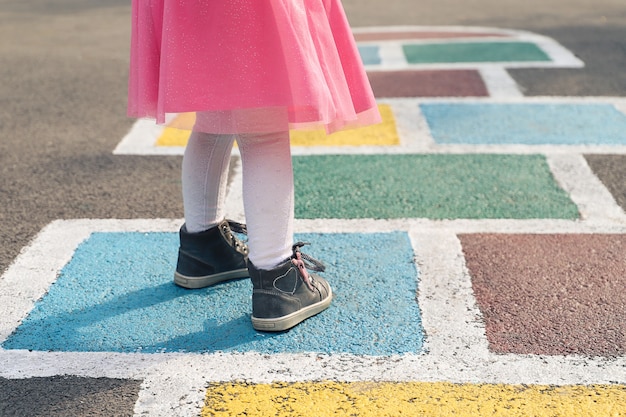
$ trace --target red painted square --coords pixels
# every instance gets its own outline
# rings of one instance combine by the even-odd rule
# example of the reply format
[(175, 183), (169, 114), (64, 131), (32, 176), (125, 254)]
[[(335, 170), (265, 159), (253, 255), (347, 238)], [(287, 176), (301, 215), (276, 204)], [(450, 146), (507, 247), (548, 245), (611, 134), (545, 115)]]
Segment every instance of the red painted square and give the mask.
[(375, 96), (379, 98), (420, 97), (485, 97), (489, 95), (487, 89), (479, 72), (474, 70), (407, 70), (401, 71), (368, 72), (368, 76)]
[(468, 234), (459, 236), (462, 246), (476, 299), (484, 317), (490, 350), (499, 353), (561, 355), (574, 354), (597, 356), (626, 355), (626, 235), (556, 234)]

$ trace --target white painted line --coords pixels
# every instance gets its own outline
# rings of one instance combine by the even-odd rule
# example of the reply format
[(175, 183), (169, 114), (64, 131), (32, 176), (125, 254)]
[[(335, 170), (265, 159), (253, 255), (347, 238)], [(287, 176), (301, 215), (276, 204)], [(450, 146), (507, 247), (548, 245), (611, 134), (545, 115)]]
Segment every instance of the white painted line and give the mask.
[(489, 356), (487, 341), (482, 316), (474, 299), (470, 276), (465, 266), (461, 245), (456, 235), (449, 230), (439, 230), (411, 228), (410, 235), (416, 255), (416, 262), (420, 273), (418, 303), (422, 311), (426, 351), (429, 355), (438, 356), (445, 362), (444, 357), (453, 358), (469, 357), (473, 360), (483, 359)]
[[(431, 134), (426, 120), (422, 113), (418, 103), (410, 99), (387, 99), (380, 102), (390, 105), (395, 119), (397, 132), (401, 142), (401, 147), (405, 152), (426, 153), (437, 146)], [(396, 149), (400, 147), (396, 146), (387, 148)]]
[[(203, 403), (204, 387), (210, 382), (241, 380), (251, 382), (336, 380), (347, 381), (442, 381), (464, 383), (551, 384), (595, 384), (626, 383), (626, 358), (592, 358), (577, 356), (551, 356), (496, 354), (489, 352), (480, 313), (475, 302), (457, 233), (626, 233), (626, 222), (609, 217), (578, 221), (552, 220), (464, 220), (435, 221), (424, 219), (370, 220), (321, 219), (296, 221), (296, 232), (341, 232), (366, 233), (399, 230), (409, 232), (420, 274), (418, 299), (426, 334), (425, 353), (385, 357), (372, 357), (347, 354), (327, 355), (313, 353), (268, 355), (256, 353), (230, 353), (192, 354), (180, 353), (152, 354), (33, 352), (22, 350), (0, 350), (0, 376), (10, 378), (62, 375), (139, 379), (144, 380), (135, 409), (136, 415), (185, 416), (198, 412)], [(5, 300), (18, 299), (26, 292), (29, 303), (38, 294), (43, 295), (65, 263), (69, 261), (77, 245), (93, 232), (150, 231), (177, 232), (182, 219), (144, 219), (140, 220), (58, 220), (47, 226), (23, 252), (0, 280), (0, 296)], [(11, 316), (0, 321), (0, 333), (6, 337), (27, 311), (2, 311)], [(29, 268), (28, 281), (20, 280), (20, 273), (27, 264)]]
[(618, 145), (524, 145), (483, 145), (429, 144), (429, 136), (422, 132), (418, 132), (407, 138), (402, 138), (404, 143), (399, 146), (349, 146), (327, 147), (292, 147), (292, 155), (296, 156), (319, 155), (382, 155), (405, 154), (495, 154), (528, 155), (541, 154), (545, 155), (576, 154), (605, 154), (622, 155), (626, 154), (626, 146)]
[[(361, 356), (346, 354), (326, 354), (310, 353), (292, 354), (282, 353), (269, 355), (257, 353), (165, 354), (66, 353), (13, 351), (2, 352), (2, 361), (8, 368), (1, 371), (0, 376), (14, 379), (60, 375), (138, 379), (164, 384), (170, 378), (181, 382), (177, 389), (168, 385), (164, 390), (173, 390), (171, 398), (180, 398), (190, 393), (189, 388), (203, 383), (239, 380), (254, 383), (330, 380), (353, 381), (445, 381), (449, 382), (565, 385), (570, 384), (626, 384), (626, 378), (623, 370), (626, 365), (626, 357), (596, 358), (572, 355), (562, 356), (501, 354), (488, 353), (483, 357), (471, 356), (483, 349), (466, 346), (469, 355), (459, 356), (457, 351), (447, 349), (447, 355), (433, 352), (382, 357)], [(447, 307), (453, 303), (444, 303), (447, 311), (431, 312), (449, 315), (455, 312)], [(183, 375), (174, 376), (179, 371), (187, 374), (188, 380)], [(441, 280), (439, 285), (448, 285), (447, 280)], [(474, 300), (463, 300), (471, 305)], [(150, 387), (154, 392), (160, 387)]]
[(480, 69), (480, 72), (490, 97), (495, 99), (506, 98), (520, 98), (524, 96), (516, 82), (510, 75), (505, 68), (493, 65), (495, 66), (484, 67)]
[(176, 147), (156, 146), (156, 141), (160, 136), (164, 130), (164, 126), (156, 124), (154, 120), (146, 119), (138, 119), (134, 124), (129, 132), (121, 141), (114, 150), (112, 154), (119, 155), (179, 155), (184, 152), (184, 148)]
[(200, 372), (193, 357), (175, 358), (156, 365), (145, 377), (142, 383), (134, 409), (134, 416), (150, 416), (154, 417), (187, 416), (199, 415), (205, 399), (208, 372)]
[(513, 61), (491, 62), (487, 63), (481, 62), (466, 62), (444, 63), (435, 63), (411, 64), (407, 63), (405, 67), (399, 67), (397, 63), (395, 66), (388, 65), (384, 61), (380, 64), (369, 64), (364, 66), (368, 72), (379, 72), (403, 70), (456, 70), (479, 70), (496, 65), (509, 69), (540, 68), (570, 68), (570, 65), (556, 65), (551, 61)]
[(521, 30), (502, 28), (478, 26), (464, 26), (454, 25), (430, 26), (398, 25), (396, 26), (378, 26), (356, 27), (352, 28), (353, 33), (370, 33), (419, 32), (425, 33), (436, 32), (440, 32), (485, 34), (486, 33), (514, 38), (525, 38), (537, 35), (532, 32)]
[[(23, 350), (0, 350), (0, 376), (10, 378), (61, 375), (139, 379), (143, 380), (135, 410), (135, 415), (184, 416), (198, 413), (202, 405), (206, 383), (239, 380), (254, 383), (330, 380), (353, 381), (371, 381), (375, 380), (474, 383), (540, 384), (601, 384), (626, 383), (626, 358), (592, 358), (577, 356), (551, 356), (496, 354), (489, 352), (480, 313), (476, 305), (457, 234), (485, 232), (518, 233), (626, 233), (626, 224), (612, 222), (610, 218), (604, 222), (533, 220), (528, 221), (480, 220), (432, 221), (423, 219), (373, 220), (337, 220), (297, 220), (296, 227), (297, 232), (366, 232), (400, 230), (407, 231), (413, 244), (419, 271), (419, 300), (426, 336), (425, 353), (378, 357), (345, 354), (331, 355), (312, 353), (292, 354), (226, 353), (196, 354), (177, 353), (153, 354), (30, 352)], [(45, 229), (10, 269), (32, 257), (35, 251), (48, 250), (48, 256), (69, 260), (78, 241), (94, 231), (176, 231), (181, 222), (178, 218), (151, 220), (63, 220), (55, 222)], [(31, 277), (40, 282), (54, 282), (59, 267), (40, 267), (34, 263)], [(74, 235), (79, 236), (56, 250), (59, 242)], [(23, 280), (20, 289), (29, 287)], [(7, 296), (6, 287), (2, 286), (3, 295)]]
[(405, 55), (403, 51), (401, 42), (386, 42), (378, 45), (379, 47), (379, 56), (384, 63), (387, 70), (399, 69), (403, 69), (407, 67), (408, 63), (407, 63)]
[(622, 102), (618, 102), (614, 104), (614, 105), (617, 110), (625, 115), (626, 115), (626, 101)]
[(582, 155), (561, 154), (548, 156), (547, 161), (557, 182), (563, 188), (578, 207), (582, 219), (590, 222), (611, 220), (626, 225), (626, 215), (609, 191), (593, 172)]
[(456, 234), (478, 233), (543, 234), (622, 234), (626, 233), (626, 224), (619, 220), (609, 219), (589, 221), (583, 220), (545, 219), (469, 219), (435, 220), (415, 218), (404, 218), (384, 220), (368, 219), (297, 219), (295, 224), (297, 233), (370, 233), (394, 231), (407, 231), (416, 230), (423, 233), (430, 231), (434, 232), (449, 231)]
[[(445, 38), (366, 41), (357, 42), (361, 45), (377, 45), (381, 49), (392, 48), (394, 52), (388, 61), (384, 58), (386, 54), (381, 54), (381, 63), (365, 65), (368, 71), (386, 71), (404, 69), (427, 69), (432, 70), (471, 69), (482, 70), (496, 65), (502, 68), (579, 68), (584, 67), (584, 63), (571, 52), (553, 39), (539, 34), (525, 31), (490, 28), (450, 26), (419, 27), (403, 26), (399, 27), (356, 28), (352, 30), (356, 34), (360, 33), (431, 32), (447, 32), (463, 34), (468, 34), (470, 36)], [(504, 43), (516, 42), (534, 43), (549, 57), (550, 61), (506, 61), (498, 62), (418, 63), (414, 64), (408, 63), (404, 57), (400, 58), (397, 54), (402, 52), (402, 45), (430, 45), (454, 43), (474, 43), (477, 42)], [(487, 33), (495, 34), (493, 36), (471, 36), (472, 33), (480, 34)]]
[(525, 37), (526, 40), (536, 43), (554, 62), (554, 67), (567, 68), (581, 68), (585, 66), (584, 62), (574, 55), (573, 53), (551, 38), (537, 34), (530, 34)]
[(58, 375), (71, 375), (95, 378), (99, 377), (129, 379), (142, 379), (149, 375), (152, 368), (160, 366), (180, 354), (156, 354), (152, 355), (132, 353), (86, 352), (48, 352), (21, 350), (0, 350), (0, 377), (15, 379), (20, 379), (34, 377), (48, 377)]
[[(418, 153), (451, 154), (469, 153), (520, 154), (626, 154), (626, 145), (473, 145), (469, 144), (451, 145), (439, 145), (434, 142), (426, 122), (418, 109), (421, 103), (488, 103), (501, 104), (521, 103), (530, 104), (539, 103), (562, 104), (610, 104), (626, 115), (626, 97), (564, 97), (550, 96), (520, 97), (515, 94), (509, 80), (505, 80), (503, 75), (492, 68), (490, 83), (498, 97), (468, 98), (442, 97), (438, 98), (387, 98), (377, 100), (382, 104), (388, 104), (392, 107), (401, 144), (397, 146), (334, 146), (292, 147), (292, 155), (351, 154), (414, 154)], [(148, 137), (150, 133), (144, 127), (133, 128), (116, 150), (116, 154), (167, 155), (183, 155), (184, 147), (157, 147), (152, 144), (158, 136)], [(152, 123), (142, 119), (138, 124)], [(232, 155), (238, 155), (238, 151), (234, 147)], [(167, 148), (162, 151), (156, 148)]]

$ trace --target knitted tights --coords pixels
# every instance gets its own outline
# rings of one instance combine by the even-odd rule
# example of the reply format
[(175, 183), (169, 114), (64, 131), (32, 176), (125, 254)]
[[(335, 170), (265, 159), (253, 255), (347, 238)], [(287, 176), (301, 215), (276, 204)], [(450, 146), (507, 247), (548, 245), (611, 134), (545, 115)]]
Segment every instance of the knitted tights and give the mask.
[[(289, 257), (293, 240), (294, 198), (294, 185), (289, 136), (288, 132), (256, 134), (238, 134), (237, 141), (242, 158), (243, 178), (243, 201), (248, 233), (249, 258), (256, 267), (262, 269), (271, 269)], [(184, 212), (187, 232), (194, 233), (209, 229), (225, 218), (224, 209), (231, 152), (234, 140), (234, 135), (211, 134), (194, 131), (191, 135), (183, 158), (182, 175)]]

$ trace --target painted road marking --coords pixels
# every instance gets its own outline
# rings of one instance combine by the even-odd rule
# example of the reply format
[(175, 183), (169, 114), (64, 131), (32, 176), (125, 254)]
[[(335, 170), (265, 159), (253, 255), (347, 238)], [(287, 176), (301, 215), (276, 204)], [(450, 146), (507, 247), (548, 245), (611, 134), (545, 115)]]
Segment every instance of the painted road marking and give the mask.
[(496, 384), (480, 384), (365, 382), (327, 382), (278, 383), (270, 384), (224, 383), (211, 384), (207, 391), (206, 405), (202, 411), (202, 417), (212, 417), (242, 415), (253, 417), (278, 416), (309, 416), (314, 409), (317, 415), (330, 416), (355, 416), (372, 417), (405, 415), (410, 416), (439, 416), (454, 415), (483, 417), (487, 415), (496, 417), (501, 416), (625, 416), (626, 412), (622, 408), (626, 400), (626, 386), (599, 385), (589, 386), (533, 386)]
[[(551, 174), (558, 185), (568, 196), (577, 207), (579, 218), (590, 224), (603, 224), (607, 219), (613, 222), (626, 224), (626, 215), (610, 192), (592, 171), (583, 156), (575, 153), (551, 153), (546, 155), (546, 160), (550, 168)], [(241, 163), (237, 158), (231, 167), (233, 175), (226, 211), (233, 218), (239, 221), (245, 221), (241, 189), (242, 179)], [(331, 221), (326, 219), (322, 222)], [(505, 220), (511, 222), (513, 219)]]
[[(334, 308), (305, 322), (290, 332), (270, 335), (254, 331), (249, 323), (251, 286), (248, 280), (239, 280), (197, 291), (189, 291), (174, 285), (172, 278), (178, 247), (178, 233), (109, 233), (92, 233), (80, 244), (51, 287), (16, 330), (1, 344), (4, 349), (30, 349), (39, 351), (86, 352), (142, 352), (146, 353), (183, 352), (243, 352), (252, 351), (270, 354), (285, 352), (297, 353), (310, 349), (315, 352), (383, 356), (420, 352), (423, 344), (420, 313), (416, 301), (417, 272), (413, 263), (413, 250), (406, 232), (355, 234), (298, 234), (296, 240), (312, 243), (308, 253), (325, 260), (333, 277)], [(359, 259), (359, 268), (355, 270), (353, 263), (344, 259)], [(394, 288), (394, 298), (386, 297), (388, 288)], [(370, 281), (378, 285), (353, 285)]]
[(574, 219), (579, 217), (577, 208), (564, 191), (555, 182), (544, 155), (498, 155), (456, 154), (452, 155), (333, 155), (297, 156), (293, 158), (295, 177), (296, 203), (296, 218), (343, 218), (347, 219), (366, 218), (424, 218), (439, 219), (462, 218), (551, 218)]
[[(359, 53), (364, 65), (381, 65), (382, 61), (380, 54), (380, 48), (375, 45), (363, 45), (358, 47)], [(402, 53), (398, 53), (396, 59), (402, 59), (404, 58)]]
[(448, 40), (443, 43), (393, 43), (389, 42), (378, 45), (361, 45), (359, 49), (363, 62), (367, 69), (374, 67), (378, 69), (384, 65), (388, 68), (398, 69), (403, 68), (416, 68), (420, 65), (435, 64), (461, 64), (465, 66), (486, 63), (493, 65), (511, 63), (518, 65), (525, 63), (531, 64), (552, 62), (551, 58), (534, 43), (530, 42), (506, 42), (499, 39), (490, 42), (480, 41), (452, 42)]
[[(340, 147), (324, 146), (292, 149), (293, 155), (346, 154), (442, 154), (449, 153), (480, 154), (491, 153), (556, 155), (561, 154), (626, 154), (626, 144), (621, 144), (623, 135), (619, 130), (626, 116), (626, 98), (594, 97), (526, 97), (521, 99), (463, 98), (433, 98), (423, 99), (409, 98), (380, 100), (390, 105), (395, 116), (397, 129), (401, 142), (400, 146), (386, 146), (374, 147), (368, 146)], [(492, 114), (498, 114), (511, 122), (510, 127), (523, 131), (532, 132), (524, 125), (529, 117), (516, 113), (518, 109), (526, 109), (526, 113), (530, 113), (543, 106), (554, 108), (553, 113), (558, 116), (551, 125), (546, 127), (548, 133), (559, 139), (560, 144), (554, 144), (547, 140), (542, 141), (540, 136), (536, 134), (527, 138), (521, 143), (475, 143), (480, 140), (468, 140), (464, 143), (437, 143), (428, 123), (433, 123), (420, 109), (448, 105), (452, 108), (467, 109), (465, 117), (458, 120), (448, 119), (453, 129), (460, 130), (461, 125), (465, 123), (467, 138), (479, 137), (486, 131), (478, 124), (472, 124), (464, 120), (473, 112), (472, 106), (480, 107), (485, 106), (492, 109)], [(611, 135), (612, 139), (607, 140), (582, 126), (581, 130), (589, 135), (585, 140), (580, 134), (575, 135), (576, 140), (568, 142), (566, 137), (558, 132), (570, 130), (571, 117), (577, 109), (583, 109), (588, 107), (602, 114), (609, 115), (608, 122), (602, 129)], [(484, 120), (490, 125), (501, 129), (506, 121)], [(443, 116), (432, 114), (433, 118)], [(512, 135), (522, 136), (512, 131)], [(487, 132), (491, 137), (494, 132)]]
[(514, 37), (516, 32), (499, 29), (464, 26), (392, 26), (388, 27), (373, 27), (353, 28), (353, 33), (356, 41), (360, 43), (370, 41), (401, 40), (426, 40), (433, 39), (440, 40), (445, 39), (468, 38), (474, 39), (491, 38), (509, 38)]
[[(292, 146), (300, 147), (319, 146), (395, 146), (401, 143), (397, 132), (395, 119), (390, 106), (381, 103), (378, 107), (383, 120), (381, 124), (345, 131), (337, 132), (328, 136), (323, 130), (305, 131), (291, 131), (291, 137)], [(165, 127), (155, 143), (156, 147), (171, 147), (184, 148), (189, 138), (190, 131), (183, 128), (194, 124), (195, 113), (178, 114), (175, 119)]]
[(195, 113), (182, 113), (175, 115), (174, 119), (165, 125), (162, 131), (156, 140), (155, 145), (158, 147), (173, 147), (184, 148), (188, 141), (190, 133), (189, 127), (194, 125), (195, 121)]
[(535, 44), (528, 42), (507, 42), (500, 41), (496, 42), (448, 42), (444, 44), (409, 44), (403, 45), (403, 51), (408, 64), (445, 63), (468, 63), (487, 62), (491, 63), (514, 62), (542, 62), (551, 61), (550, 57)]
[[(424, 70), (420, 71), (404, 70), (368, 73), (369, 81), (375, 96), (379, 99), (387, 97), (393, 98), (412, 97), (485, 97), (497, 95), (490, 87), (493, 83), (488, 82), (485, 76), (475, 70), (457, 69), (449, 70)], [(517, 94), (518, 90), (517, 85), (513, 83), (513, 93), (509, 92), (508, 96)], [(503, 83), (498, 89), (502, 91), (506, 88)], [(496, 78), (499, 80), (503, 78), (499, 74)]]
[[(426, 26), (398, 26), (396, 27), (370, 27), (353, 29), (359, 48), (365, 51), (365, 63), (367, 71), (385, 71), (407, 69), (436, 69), (467, 68), (478, 69), (495, 65), (507, 68), (531, 68), (535, 67), (546, 68), (581, 68), (585, 64), (571, 52), (551, 38), (527, 31), (475, 27), (445, 26), (430, 27)], [(470, 58), (477, 51), (492, 55), (488, 60)], [(426, 51), (428, 55), (419, 55), (417, 59), (413, 54), (414, 50)], [(484, 48), (485, 43), (494, 48), (489, 52)]]
[[(416, 153), (541, 153), (545, 154), (572, 153), (601, 153), (626, 154), (626, 141), (624, 137), (624, 121), (626, 117), (626, 99), (615, 97), (526, 97), (505, 99), (455, 98), (403, 98), (379, 100), (386, 122), (382, 125), (337, 134), (338, 143), (328, 144), (330, 139), (318, 133), (299, 133), (295, 135), (301, 146), (294, 146), (291, 151), (295, 155), (332, 154)], [(171, 129), (171, 141), (165, 146), (160, 146), (156, 143), (163, 134), (164, 126), (157, 126), (151, 120), (138, 120), (116, 148), (114, 154), (171, 155), (182, 155), (185, 146), (170, 146), (186, 142), (187, 132)], [(543, 136), (527, 126), (536, 116), (547, 133)], [(579, 118), (590, 122), (573, 130), (573, 118)], [(545, 120), (541, 113), (545, 108), (555, 117), (551, 120)], [(507, 137), (496, 136), (506, 128), (512, 130)], [(442, 138), (442, 128), (453, 140)], [(593, 119), (593, 115), (601, 117), (600, 121)], [(594, 133), (595, 126), (602, 135)], [(449, 117), (452, 112), (458, 117)], [(483, 123), (472, 123), (479, 119)], [(495, 132), (487, 127), (494, 127)]]
[[(523, 96), (515, 81), (505, 69), (510, 68), (579, 68), (584, 66), (583, 62), (553, 39), (526, 31), (507, 30), (495, 28), (463, 27), (420, 27), (409, 26), (405, 27), (374, 27), (354, 29), (355, 36), (363, 53), (363, 59), (368, 73), (413, 70), (411, 71), (464, 69), (475, 71), (479, 73), (490, 96), (495, 98), (516, 97)], [(393, 74), (381, 74), (381, 78), (391, 78)], [(380, 97), (390, 97), (383, 92)]]
[(567, 193), (570, 199), (575, 202), (581, 218), (593, 222), (601, 222), (605, 219), (621, 222), (626, 221), (626, 215), (613, 196), (593, 172), (582, 155), (572, 154), (562, 154), (558, 155), (549, 155), (547, 160), (556, 181)]
[(626, 294), (618, 289), (626, 287), (626, 235), (618, 234), (569, 235), (565, 234), (483, 234), (460, 235), (466, 263), (472, 277), (473, 290), (486, 324), (486, 333), (491, 352), (506, 353), (558, 355), (573, 354), (608, 357), (626, 355), (626, 344), (622, 319), (626, 314)]
[(610, 104), (590, 103), (565, 104), (541, 103), (422, 103), (420, 108), (428, 124), (434, 140), (441, 144), (513, 144), (536, 145), (550, 144), (559, 145), (626, 145), (626, 114), (622, 113)]
[[(397, 231), (408, 232), (420, 273), (418, 300), (426, 336), (422, 353), (386, 356), (310, 353), (283, 353), (271, 355), (256, 352), (242, 353), (217, 352), (205, 354), (179, 353), (48, 352), (0, 349), (0, 376), (11, 378), (65, 374), (81, 376), (143, 379), (143, 383), (136, 409), (136, 413), (147, 412), (153, 415), (189, 415), (197, 412), (202, 403), (204, 388), (210, 382), (245, 380), (251, 383), (268, 383), (279, 379), (287, 382), (321, 380), (358, 381), (379, 380), (381, 375), (398, 382), (410, 381), (459, 383), (579, 385), (602, 384), (625, 384), (623, 369), (626, 365), (626, 357), (606, 358), (496, 354), (489, 351), (483, 321), (472, 291), (471, 277), (465, 266), (458, 234), (493, 232), (500, 233), (621, 233), (626, 234), (626, 222), (607, 219), (600, 221), (526, 220), (522, 221), (480, 220), (429, 221), (421, 219), (375, 220), (297, 220), (297, 233), (387, 233)], [(45, 294), (81, 243), (97, 232), (176, 233), (181, 220), (149, 219), (145, 220), (65, 220), (52, 222), (23, 252), (0, 280), (0, 299), (12, 301), (1, 304), (0, 333), (3, 341), (32, 309), (35, 301)], [(24, 276), (28, 276), (29, 285), (24, 287)]]
[[(576, 205), (580, 219), (590, 224), (603, 224), (607, 219), (613, 222), (626, 224), (626, 215), (609, 191), (592, 171), (583, 156), (573, 153), (551, 153), (546, 155), (546, 160), (550, 168), (551, 173), (559, 187), (563, 189), (569, 197)], [(226, 211), (233, 218), (240, 221), (245, 221), (241, 189), (242, 177), (241, 164), (238, 158), (231, 167), (233, 175)], [(319, 226), (323, 226), (323, 222), (330, 221), (326, 218)], [(509, 222), (513, 220), (505, 220)]]
[(387, 104), (380, 104), (378, 107), (383, 120), (380, 124), (347, 131), (342, 131), (327, 135), (323, 130), (311, 131), (295, 131), (291, 132), (291, 137), (292, 145), (298, 147), (327, 146), (339, 147), (342, 146), (371, 146), (375, 147), (388, 146), (398, 146), (401, 142), (397, 131), (396, 122), (391, 106)]
[[(515, 81), (508, 75), (507, 68), (534, 67), (578, 68), (584, 65), (570, 52), (552, 39), (529, 32), (486, 28), (442, 27), (413, 27), (375, 28), (354, 29), (368, 74), (372, 77), (372, 85), (381, 105), (386, 106), (384, 98), (391, 99), (410, 96), (490, 96), (494, 98), (521, 98), (522, 94)], [(155, 125), (152, 121), (138, 120), (130, 131), (116, 147), (113, 154), (178, 155), (183, 153), (188, 132)], [(300, 145), (300, 136), (304, 146), (326, 147), (331, 143), (333, 147), (387, 145), (395, 145), (399, 142), (392, 133), (379, 134), (377, 126), (357, 132), (345, 132), (330, 138), (323, 135), (296, 135), (293, 142), (296, 150)], [(176, 115), (172, 115), (167, 123), (190, 125), (189, 115), (183, 115), (177, 122)], [(400, 124), (400, 116), (393, 108), (385, 120), (396, 118)]]
[[(472, 290), (472, 279), (465, 263), (459, 235), (473, 233), (510, 233), (626, 234), (626, 216), (585, 162), (582, 153), (626, 153), (626, 147), (619, 145), (510, 145), (438, 144), (433, 138), (426, 117), (419, 109), (422, 104), (449, 102), (469, 103), (468, 99), (394, 99), (378, 100), (390, 106), (394, 116), (400, 144), (380, 146), (328, 146), (294, 147), (294, 154), (445, 154), (466, 153), (517, 154), (542, 153), (556, 181), (578, 208), (580, 219), (473, 220), (469, 219), (446, 220), (410, 219), (375, 220), (369, 219), (316, 219), (296, 221), (296, 232), (304, 234), (389, 234), (408, 235), (419, 276), (417, 300), (425, 336), (421, 350), (397, 355), (373, 356), (348, 353), (328, 354), (312, 349), (304, 353), (221, 352), (196, 353), (50, 352), (0, 348), (0, 376), (15, 378), (64, 374), (95, 377), (128, 378), (144, 380), (135, 409), (135, 415), (196, 415), (203, 406), (206, 386), (227, 381), (244, 381), (250, 384), (265, 384), (274, 382), (351, 381), (370, 384), (383, 376), (391, 381), (437, 385), (464, 384), (471, 389), (481, 384), (531, 385), (530, 390), (556, 386), (584, 390), (621, 388), (625, 383), (626, 357), (541, 356), (537, 355), (497, 354), (490, 351), (483, 318)], [(138, 235), (164, 233), (173, 237), (182, 220), (150, 219), (146, 220), (66, 220), (53, 222), (26, 248), (0, 280), (0, 343), (4, 342), (56, 281), (65, 267), (72, 264), (77, 247), (95, 237), (113, 233)], [(459, 70), (472, 65), (466, 74), (480, 74), (491, 98), (472, 98), (472, 103), (598, 103), (611, 105), (626, 114), (626, 100), (618, 98), (523, 98), (506, 69), (529, 63), (490, 64), (457, 62), (453, 64), (409, 64), (421, 67), (418, 71)], [(162, 154), (182, 154), (182, 147), (160, 148), (154, 144), (164, 128), (139, 120), (132, 129), (136, 134), (115, 153)], [(432, 38), (432, 43), (441, 43), (442, 38), (462, 38), (466, 42), (489, 41), (499, 37), (503, 42), (526, 41), (512, 31), (472, 31), (472, 39), (451, 30), (440, 32), (402, 28), (405, 32), (391, 41)], [(538, 66), (581, 66), (574, 56), (551, 39), (533, 41), (552, 61), (532, 63)], [(230, 193), (228, 211), (242, 220), (239, 162), (235, 160), (233, 186)], [(362, 32), (374, 46), (383, 40), (371, 30)], [(563, 391), (543, 391), (556, 398), (563, 398)], [(623, 406), (625, 400), (607, 395), (608, 400)], [(383, 52), (379, 70), (392, 54)], [(359, 280), (358, 285), (372, 285), (370, 280)], [(398, 58), (398, 45), (389, 49)], [(507, 402), (512, 397), (495, 397)]]

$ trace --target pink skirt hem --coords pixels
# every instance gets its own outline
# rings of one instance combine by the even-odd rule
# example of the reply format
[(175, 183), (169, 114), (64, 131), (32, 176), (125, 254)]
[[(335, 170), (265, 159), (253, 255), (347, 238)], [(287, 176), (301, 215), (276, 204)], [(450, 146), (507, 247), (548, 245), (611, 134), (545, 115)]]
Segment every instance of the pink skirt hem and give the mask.
[(329, 133), (340, 130), (378, 123), (380, 119), (374, 97), (342, 7), (338, 0), (212, 0), (207, 2), (176, 0), (133, 0), (133, 19), (128, 104), (128, 116), (154, 118), (157, 123), (165, 123), (166, 114), (196, 112), (194, 129), (211, 133), (246, 133), (278, 131), (288, 129), (313, 129), (322, 127)]

